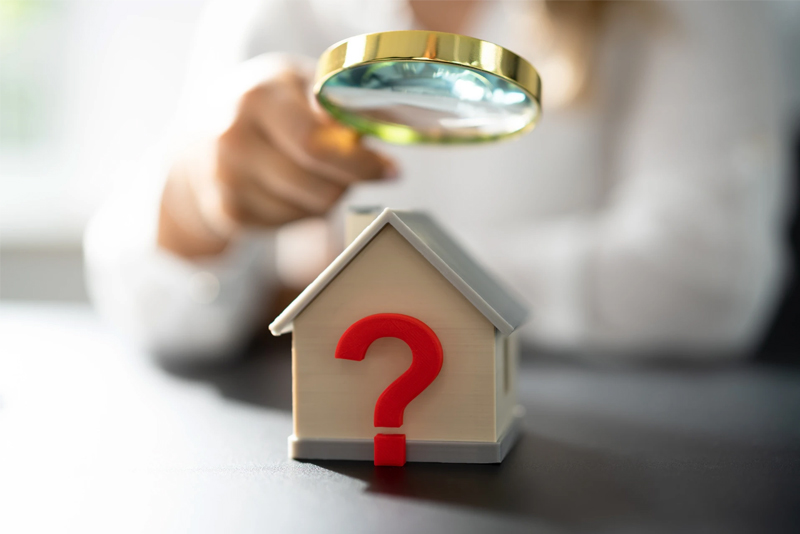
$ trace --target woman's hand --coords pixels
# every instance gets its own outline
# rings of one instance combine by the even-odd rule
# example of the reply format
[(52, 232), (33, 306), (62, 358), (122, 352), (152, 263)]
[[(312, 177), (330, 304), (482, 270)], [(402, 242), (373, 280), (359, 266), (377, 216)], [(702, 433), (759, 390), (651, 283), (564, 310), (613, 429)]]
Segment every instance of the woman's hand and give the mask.
[(247, 80), (233, 95), (233, 110), (214, 132), (193, 143), (173, 160), (163, 194), (159, 213), (158, 244), (168, 250), (188, 258), (221, 253), (242, 227), (274, 228), (301, 218), (326, 214), (351, 185), (392, 176), (397, 172), (390, 160), (364, 147), (356, 133), (334, 122), (312, 103), (309, 87), (311, 80), (309, 69), (299, 62), (282, 56), (262, 56), (242, 65)]

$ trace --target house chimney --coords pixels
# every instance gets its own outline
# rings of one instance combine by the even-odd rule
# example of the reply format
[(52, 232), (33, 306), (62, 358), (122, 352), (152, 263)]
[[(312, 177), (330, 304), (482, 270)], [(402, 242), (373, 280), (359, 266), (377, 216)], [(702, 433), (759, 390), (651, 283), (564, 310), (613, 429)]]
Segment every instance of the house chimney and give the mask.
[(345, 219), (345, 247), (350, 245), (363, 230), (380, 215), (383, 210), (381, 206), (352, 206), (348, 208)]

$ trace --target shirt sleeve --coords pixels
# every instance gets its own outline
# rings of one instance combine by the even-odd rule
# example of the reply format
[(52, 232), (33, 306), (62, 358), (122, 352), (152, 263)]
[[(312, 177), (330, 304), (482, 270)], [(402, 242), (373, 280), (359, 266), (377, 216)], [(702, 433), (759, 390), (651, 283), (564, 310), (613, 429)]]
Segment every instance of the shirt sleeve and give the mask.
[(167, 358), (191, 360), (223, 359), (234, 354), (246, 342), (259, 322), (260, 314), (274, 291), (273, 236), (267, 233), (245, 235), (230, 245), (223, 254), (210, 260), (188, 261), (161, 249), (156, 244), (157, 214), (163, 175), (156, 158), (151, 158), (127, 180), (131, 185), (115, 194), (91, 220), (84, 237), (84, 249), (89, 293), (99, 313), (138, 345)]
[(479, 246), (492, 251), (496, 270), (504, 274), (532, 306), (532, 320), (523, 333), (528, 341), (560, 349), (599, 351), (636, 355), (682, 352), (692, 355), (740, 354), (757, 340), (768, 318), (785, 274), (781, 227), (784, 218), (785, 176), (778, 85), (764, 9), (752, 4), (669, 3), (663, 20), (670, 26), (662, 34), (650, 35), (638, 52), (635, 86), (626, 99), (623, 117), (613, 134), (613, 185), (603, 207), (593, 213), (562, 218), (525, 227), (499, 229)]
[(277, 2), (269, 0), (245, 0), (234, 3), (214, 0), (207, 5), (199, 22), (181, 101), (163, 139), (155, 142), (151, 152), (142, 158), (137, 168), (126, 172), (125, 186), (111, 197), (89, 223), (83, 239), (88, 290), (98, 312), (138, 345), (167, 358), (178, 360), (219, 360), (235, 354), (253, 333), (276, 288), (274, 237), (271, 232), (251, 233), (240, 236), (223, 254), (212, 259), (188, 261), (159, 248), (156, 243), (158, 208), (167, 173), (166, 156), (176, 150), (171, 140), (185, 138), (204, 128), (193, 120), (209, 88), (219, 84), (243, 61), (258, 53), (249, 44), (257, 21), (262, 21), (265, 10), (273, 9)]

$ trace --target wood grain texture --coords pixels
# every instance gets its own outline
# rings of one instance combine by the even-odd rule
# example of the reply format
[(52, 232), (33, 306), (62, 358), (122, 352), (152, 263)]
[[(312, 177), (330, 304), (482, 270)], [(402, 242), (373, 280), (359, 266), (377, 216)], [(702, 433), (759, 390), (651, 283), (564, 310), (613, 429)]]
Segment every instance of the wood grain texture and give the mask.
[(334, 356), (338, 339), (352, 323), (366, 316), (378, 313), (400, 313), (415, 317), (431, 327), (442, 342), (444, 361), (441, 372), (431, 385), (407, 406), (403, 426), (390, 432), (403, 432), (409, 440), (497, 441), (495, 394), (495, 330), (491, 323), (393, 228), (387, 225), (294, 321), (293, 348), (294, 433), (299, 438), (330, 438), (369, 439), (384, 430), (373, 426), (374, 405), (383, 390), (409, 367), (412, 353), (406, 344), (396, 338), (382, 338), (373, 343), (363, 361), (337, 360)]

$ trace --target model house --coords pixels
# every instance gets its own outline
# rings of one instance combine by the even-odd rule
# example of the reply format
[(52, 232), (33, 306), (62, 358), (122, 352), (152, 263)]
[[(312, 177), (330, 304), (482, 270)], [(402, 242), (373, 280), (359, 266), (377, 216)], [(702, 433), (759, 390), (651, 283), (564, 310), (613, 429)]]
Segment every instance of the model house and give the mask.
[[(405, 435), (405, 461), (500, 463), (518, 434), (516, 407), (516, 346), (513, 334), (526, 318), (526, 309), (463, 251), (443, 229), (424, 213), (387, 209), (378, 215), (355, 214), (348, 224), (350, 232), (357, 235), (338, 258), (269, 326), (274, 335), (293, 332), (293, 405), (294, 433), (290, 438), (290, 455), (295, 458), (375, 460), (376, 435)], [(392, 383), (411, 368), (413, 339), (387, 330), (373, 331), (360, 357), (337, 356), (337, 346), (346, 342), (345, 332), (365, 318), (380, 318), (400, 314), (426, 331), (431, 344), (440, 344), (440, 365), (430, 382), (401, 411), (402, 426), (378, 427), (377, 401)]]

